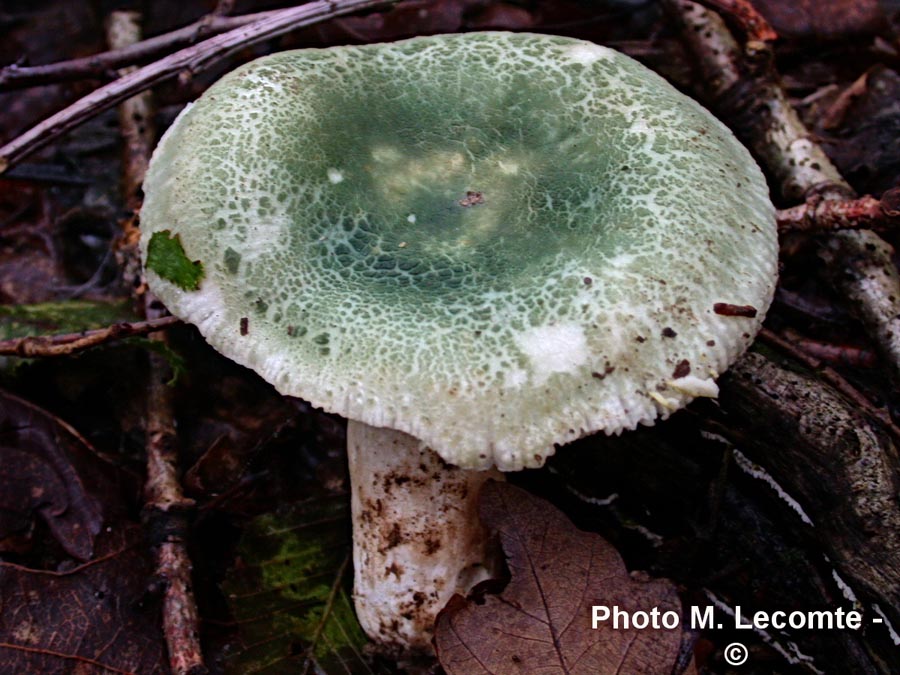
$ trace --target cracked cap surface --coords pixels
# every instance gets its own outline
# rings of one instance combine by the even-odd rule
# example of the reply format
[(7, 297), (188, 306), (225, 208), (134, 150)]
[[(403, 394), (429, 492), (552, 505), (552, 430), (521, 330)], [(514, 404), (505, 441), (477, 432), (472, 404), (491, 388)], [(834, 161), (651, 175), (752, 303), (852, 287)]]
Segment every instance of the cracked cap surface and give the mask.
[[(371, 425), (400, 429), (421, 439), (454, 465), (509, 470), (541, 465), (557, 445), (601, 429), (612, 434), (667, 416), (697, 395), (715, 395), (714, 377), (750, 345), (774, 291), (777, 253), (774, 213), (763, 176), (744, 147), (709, 113), (632, 59), (609, 49), (571, 38), (509, 33), (471, 33), (418, 38), (395, 43), (284, 52), (257, 60), (225, 76), (179, 116), (155, 151), (146, 180), (141, 239), (150, 286), (174, 314), (195, 325), (218, 351), (259, 373), (281, 392)], [(169, 275), (153, 248), (160, 239), (174, 240), (202, 276), (194, 291)]]

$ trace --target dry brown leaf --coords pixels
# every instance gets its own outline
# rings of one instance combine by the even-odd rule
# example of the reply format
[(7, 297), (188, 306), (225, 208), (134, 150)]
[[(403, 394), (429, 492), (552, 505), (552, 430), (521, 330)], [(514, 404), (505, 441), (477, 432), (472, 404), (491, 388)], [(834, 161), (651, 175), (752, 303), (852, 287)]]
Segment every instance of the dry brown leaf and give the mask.
[(151, 567), (137, 527), (123, 526), (106, 535), (98, 558), (68, 570), (59, 572), (33, 570), (0, 562), (0, 673), (55, 675), (163, 675), (168, 672), (157, 603), (148, 600), (146, 593)]
[(830, 156), (844, 176), (848, 178), (858, 191), (878, 195), (900, 184), (900, 75), (896, 70), (876, 66), (867, 73), (864, 92), (851, 100), (839, 127), (833, 131), (837, 137), (828, 146)]
[(0, 390), (0, 542), (20, 528), (28, 529), (31, 519), (38, 517), (45, 521), (50, 531), (68, 554), (85, 561), (92, 556), (95, 537), (99, 533), (105, 516), (122, 507), (118, 499), (118, 472), (95, 452), (91, 445), (73, 429), (47, 412), (21, 399)]
[(670, 675), (678, 656), (681, 637), (680, 630), (614, 630), (608, 621), (595, 630), (591, 626), (593, 605), (617, 606), (629, 612), (653, 610), (681, 612), (681, 605), (673, 584), (666, 580), (639, 581), (630, 577), (618, 552), (599, 535), (578, 530), (564, 515), (547, 502), (505, 483), (487, 483), (481, 494), (480, 514), (487, 527), (499, 534), (512, 578), (500, 595), (486, 595), (482, 603), (455, 597), (440, 615), (436, 627), (435, 644), (441, 664), (449, 675), (509, 675), (523, 673), (546, 675), (599, 675), (622, 673), (633, 675)]

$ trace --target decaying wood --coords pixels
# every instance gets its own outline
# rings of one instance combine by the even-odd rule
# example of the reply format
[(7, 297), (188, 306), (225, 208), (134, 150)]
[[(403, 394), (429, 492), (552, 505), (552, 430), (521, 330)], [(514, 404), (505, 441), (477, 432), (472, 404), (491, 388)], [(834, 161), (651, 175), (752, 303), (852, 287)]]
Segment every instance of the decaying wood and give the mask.
[(875, 602), (895, 626), (900, 626), (900, 503), (897, 496), (900, 489), (900, 455), (891, 433), (814, 376), (781, 366), (755, 352), (741, 359), (723, 380), (721, 402), (731, 421), (739, 420), (737, 444), (745, 452), (765, 466), (787, 493), (801, 504), (814, 525), (804, 536), (816, 540), (852, 587), (863, 597), (870, 616)]
[(701, 72), (707, 95), (719, 113), (775, 175), (784, 197), (790, 200), (804, 200), (813, 194), (843, 197), (852, 196), (852, 190), (841, 177), (819, 144), (814, 141), (788, 100), (775, 74), (770, 68), (772, 57), (771, 50), (766, 44), (758, 42), (748, 43), (744, 49), (734, 38), (718, 15), (689, 0), (666, 0), (665, 6), (669, 14), (678, 25), (683, 39)]
[(900, 431), (886, 410), (878, 408), (836, 371), (823, 363), (820, 359), (811, 356), (771, 331), (763, 328), (758, 337), (760, 341), (771, 346), (815, 374), (818, 379), (826, 383), (837, 391), (841, 395), (853, 403), (858, 410), (868, 417), (877, 421), (892, 434), (896, 443), (900, 443)]
[(318, 0), (299, 6), (277, 11), (253, 22), (183, 49), (101, 87), (35, 126), (0, 148), (0, 175), (15, 164), (55, 139), (100, 113), (149, 88), (175, 77), (196, 74), (245, 47), (324, 20), (362, 10), (391, 4), (398, 0)]
[[(703, 73), (711, 101), (779, 181), (782, 195), (792, 201), (811, 201), (815, 210), (822, 201), (853, 199), (855, 194), (802, 122), (788, 100), (772, 65), (773, 58), (770, 47), (760, 42), (748, 42), (744, 49), (734, 40), (719, 16), (688, 0), (666, 0), (665, 5), (670, 16), (678, 23), (685, 41)], [(826, 260), (831, 282), (847, 299), (877, 343), (896, 380), (900, 383), (900, 279), (887, 253), (892, 247), (871, 230), (860, 229), (855, 231), (838, 230), (823, 239), (819, 254)]]
[(0, 341), (0, 356), (43, 357), (67, 356), (95, 346), (130, 337), (141, 336), (161, 331), (181, 322), (175, 317), (167, 316), (153, 320), (128, 323), (118, 323), (104, 328), (74, 333), (16, 338)]
[[(178, 441), (174, 418), (173, 390), (167, 383), (169, 366), (161, 354), (148, 353), (150, 375), (146, 391), (145, 442), (147, 468), (142, 515), (147, 524), (156, 559), (156, 574), (163, 583), (162, 625), (172, 675), (202, 675), (207, 672), (199, 639), (199, 617), (193, 591), (192, 566), (187, 550), (190, 523), (188, 516), (195, 503), (184, 495), (180, 480)], [(128, 208), (134, 211), (141, 205), (140, 188), (145, 175), (154, 141), (152, 132), (153, 102), (150, 92), (143, 92), (119, 104), (120, 131), (123, 141), (123, 197)], [(110, 16), (107, 26), (107, 42), (115, 49), (139, 42), (141, 34), (139, 13), (115, 10)], [(124, 237), (127, 244), (118, 250), (126, 270), (140, 268), (136, 243), (137, 231), (131, 220), (126, 220)], [(135, 288), (137, 299), (143, 302), (144, 314), (149, 320), (159, 320), (167, 315), (165, 308), (141, 288)], [(156, 333), (149, 339), (167, 345), (166, 333)]]
[(900, 275), (893, 261), (893, 248), (880, 237), (867, 230), (844, 231), (827, 239), (820, 249), (820, 255), (827, 263), (827, 269), (833, 284), (842, 291), (850, 306), (868, 329), (892, 370), (895, 383), (900, 384)]

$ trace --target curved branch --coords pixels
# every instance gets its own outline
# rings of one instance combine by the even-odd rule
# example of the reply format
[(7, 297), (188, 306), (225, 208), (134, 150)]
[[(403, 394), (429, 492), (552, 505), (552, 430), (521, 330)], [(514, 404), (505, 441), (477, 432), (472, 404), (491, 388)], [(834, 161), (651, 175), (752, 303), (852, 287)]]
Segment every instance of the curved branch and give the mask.
[(0, 175), (21, 160), (75, 127), (132, 96), (160, 83), (184, 73), (192, 75), (205, 69), (246, 46), (279, 36), (292, 30), (328, 19), (361, 10), (392, 4), (398, 0), (320, 0), (299, 6), (273, 12), (263, 18), (174, 53), (156, 62), (141, 68), (101, 87), (30, 129), (0, 149)]
[(136, 43), (89, 56), (36, 66), (23, 66), (13, 64), (0, 68), (0, 92), (60, 82), (92, 78), (110, 79), (120, 77), (114, 70), (161, 56), (176, 48), (192, 45), (203, 39), (255, 22), (272, 15), (276, 11), (269, 11), (232, 17), (228, 16), (208, 15), (189, 25)]
[(169, 316), (152, 320), (130, 323), (118, 323), (104, 328), (75, 333), (44, 336), (30, 336), (0, 341), (0, 356), (39, 357), (52, 357), (69, 355), (102, 344), (129, 337), (140, 336), (166, 329), (181, 322), (176, 317)]

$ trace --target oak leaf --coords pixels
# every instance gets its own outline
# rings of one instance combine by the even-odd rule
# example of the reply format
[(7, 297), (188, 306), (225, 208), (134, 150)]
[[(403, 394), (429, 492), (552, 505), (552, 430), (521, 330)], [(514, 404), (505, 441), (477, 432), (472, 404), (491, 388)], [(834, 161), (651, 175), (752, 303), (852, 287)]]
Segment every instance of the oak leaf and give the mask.
[(448, 675), (509, 675), (523, 673), (546, 675), (601, 675), (623, 673), (630, 675), (670, 675), (678, 658), (681, 641), (681, 629), (614, 629), (609, 621), (592, 630), (592, 605), (616, 606), (628, 612), (653, 610), (681, 612), (681, 605), (673, 584), (666, 580), (639, 581), (630, 577), (618, 552), (599, 535), (578, 530), (562, 513), (546, 502), (506, 483), (487, 483), (480, 497), (480, 515), (487, 528), (498, 533), (512, 578), (500, 595), (486, 595), (482, 603), (455, 597), (438, 617), (434, 642), (441, 663)]

